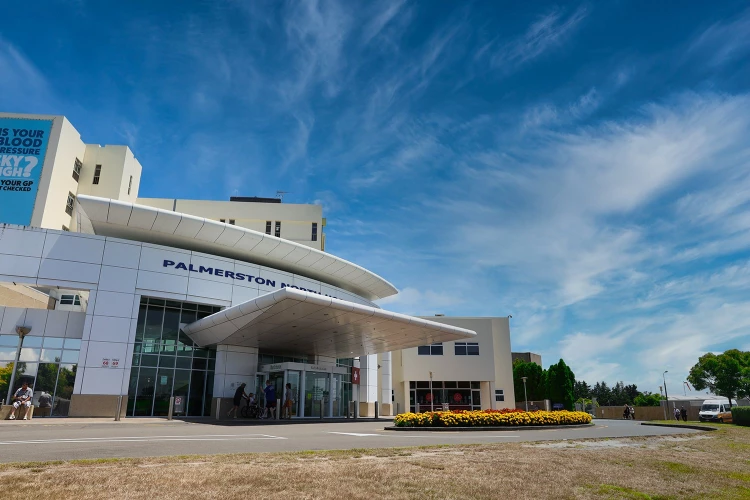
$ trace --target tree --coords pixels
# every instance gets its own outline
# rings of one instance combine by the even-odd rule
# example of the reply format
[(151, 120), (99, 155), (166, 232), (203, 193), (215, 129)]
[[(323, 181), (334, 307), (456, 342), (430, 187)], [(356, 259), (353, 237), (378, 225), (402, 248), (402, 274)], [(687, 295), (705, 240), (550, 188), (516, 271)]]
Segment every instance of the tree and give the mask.
[(662, 398), (660, 395), (649, 393), (651, 392), (645, 392), (638, 395), (634, 399), (634, 406), (660, 406)]
[(574, 397), (576, 401), (583, 399), (591, 399), (591, 387), (584, 381), (575, 381), (574, 386)]
[(591, 394), (592, 398), (596, 398), (599, 405), (602, 406), (607, 406), (611, 405), (612, 397), (612, 393), (611, 389), (607, 386), (606, 382), (602, 381), (603, 382), (597, 382), (591, 390)]
[(698, 363), (691, 368), (688, 380), (697, 390), (709, 389), (713, 393), (729, 399), (731, 408), (732, 400), (737, 398), (738, 394), (745, 394), (747, 385), (745, 374), (750, 370), (750, 353), (732, 349), (720, 354), (707, 353), (699, 358)]
[(526, 395), (529, 401), (539, 401), (546, 398), (545, 378), (544, 369), (535, 363), (528, 363), (518, 359), (513, 366), (513, 370), (514, 388), (517, 400), (520, 401), (524, 394), (524, 386), (522, 377), (527, 377), (526, 386)]
[(557, 364), (551, 365), (547, 371), (547, 394), (549, 399), (554, 403), (561, 403), (566, 410), (572, 410), (575, 401), (574, 394), (575, 377), (573, 373), (561, 358)]

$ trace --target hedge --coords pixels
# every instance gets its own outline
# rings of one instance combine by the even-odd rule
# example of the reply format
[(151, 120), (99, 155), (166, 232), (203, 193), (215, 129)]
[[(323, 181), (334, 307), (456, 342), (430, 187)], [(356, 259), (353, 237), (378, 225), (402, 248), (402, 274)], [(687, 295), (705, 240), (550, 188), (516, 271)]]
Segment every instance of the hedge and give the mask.
[(557, 411), (549, 412), (545, 411), (525, 412), (521, 410), (491, 410), (475, 411), (458, 410), (454, 411), (445, 411), (417, 413), (405, 413), (397, 415), (394, 419), (394, 425), (401, 427), (469, 427), (492, 426), (533, 426), (556, 425), (578, 425), (591, 423), (592, 419), (590, 414), (583, 412)]
[(750, 426), (750, 407), (735, 407), (731, 409), (732, 416), (732, 420), (734, 424), (744, 426)]

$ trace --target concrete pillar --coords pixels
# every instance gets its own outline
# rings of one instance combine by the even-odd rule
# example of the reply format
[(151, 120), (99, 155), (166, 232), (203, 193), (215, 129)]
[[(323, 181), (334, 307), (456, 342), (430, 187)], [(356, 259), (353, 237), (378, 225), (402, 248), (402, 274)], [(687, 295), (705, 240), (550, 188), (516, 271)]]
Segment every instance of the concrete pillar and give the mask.
[(393, 387), (392, 382), (392, 361), (391, 352), (381, 354), (380, 367), (380, 396), (379, 400), (380, 404), (380, 415), (392, 415), (392, 391)]
[(360, 374), (361, 378), (359, 395), (360, 415), (364, 417), (370, 417), (374, 416), (374, 403), (377, 399), (377, 391), (378, 387), (377, 374), (377, 354), (360, 356)]

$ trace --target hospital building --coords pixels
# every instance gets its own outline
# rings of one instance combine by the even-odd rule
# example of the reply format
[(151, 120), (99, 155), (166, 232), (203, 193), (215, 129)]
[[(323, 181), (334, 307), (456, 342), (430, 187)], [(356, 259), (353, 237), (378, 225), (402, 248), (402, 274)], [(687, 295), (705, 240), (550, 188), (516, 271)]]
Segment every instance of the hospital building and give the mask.
[(385, 310), (378, 302), (399, 292), (387, 279), (388, 269), (369, 270), (325, 251), (325, 217), (320, 205), (287, 203), (276, 197), (237, 196), (224, 201), (140, 197), (140, 185), (152, 166), (143, 166), (128, 146), (87, 144), (65, 116), (0, 113), (0, 395), (7, 406), (10, 394), (25, 381), (33, 390), (35, 407), (42, 392), (51, 395), (52, 408), (35, 408), (35, 415), (111, 417), (119, 410), (122, 418), (167, 415), (170, 399), (175, 396), (175, 414), (189, 417), (224, 416), (240, 383), (256, 394), (270, 379), (280, 395), (288, 382), (296, 396), (292, 412), (297, 418), (346, 417), (355, 407), (361, 416), (372, 416), (377, 406), (381, 415), (433, 409), (494, 409), (514, 407), (509, 317), (414, 317)]

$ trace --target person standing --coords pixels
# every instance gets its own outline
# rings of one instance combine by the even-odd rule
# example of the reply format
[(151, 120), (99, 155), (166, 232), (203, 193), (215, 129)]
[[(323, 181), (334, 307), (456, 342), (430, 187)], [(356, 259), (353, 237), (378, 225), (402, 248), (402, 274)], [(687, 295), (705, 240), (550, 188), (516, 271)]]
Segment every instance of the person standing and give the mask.
[(237, 413), (239, 410), (240, 405), (243, 398), (247, 399), (248, 395), (245, 393), (244, 388), (246, 387), (246, 383), (242, 382), (236, 390), (233, 399), (233, 408), (228, 412), (227, 417), (231, 416), (234, 411), (233, 418), (237, 418)]
[(680, 410), (680, 413), (683, 421), (687, 422), (687, 417), (688, 413), (684, 406), (682, 406)]
[(16, 419), (15, 412), (21, 406), (25, 406), (25, 412), (22, 420), (27, 420), (31, 405), (31, 400), (33, 396), (32, 389), (28, 387), (28, 383), (24, 382), (21, 387), (15, 393), (13, 399), (14, 399), (13, 406), (9, 419), (12, 420)]
[(272, 384), (270, 379), (266, 381), (266, 387), (264, 388), (264, 392), (266, 403), (263, 418), (268, 418), (270, 412), (272, 420), (275, 416), (276, 408), (276, 397), (275, 388)]
[(679, 423), (681, 415), (680, 411), (681, 410), (676, 407), (674, 409), (674, 416), (675, 418)]
[(284, 402), (282, 418), (291, 419), (292, 409), (294, 401), (291, 383), (287, 383), (285, 393), (285, 402)]

